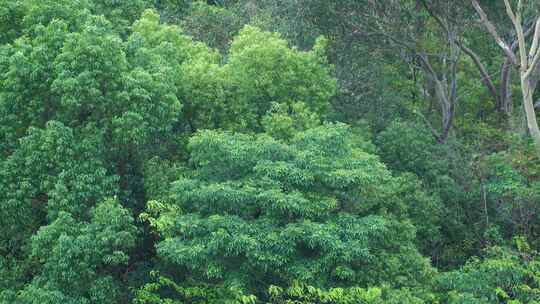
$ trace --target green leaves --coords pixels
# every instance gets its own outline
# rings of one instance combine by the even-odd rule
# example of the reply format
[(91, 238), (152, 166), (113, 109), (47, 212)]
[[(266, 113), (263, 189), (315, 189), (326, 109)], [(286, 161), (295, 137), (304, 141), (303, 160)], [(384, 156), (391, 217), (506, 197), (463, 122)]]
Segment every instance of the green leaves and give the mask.
[(274, 102), (290, 106), (298, 102), (306, 103), (308, 109), (322, 116), (328, 110), (329, 100), (336, 92), (336, 82), (330, 75), (330, 67), (323, 65), (319, 59), (320, 49), (310, 52), (303, 52), (289, 48), (286, 41), (282, 39), (276, 34), (263, 32), (254, 27), (246, 26), (235, 39), (231, 46), (228, 64), (225, 68), (228, 77), (234, 90), (237, 105), (232, 109), (234, 114), (241, 114), (242, 120), (238, 123), (241, 128), (259, 130), (262, 116), (269, 110)]
[(32, 249), (31, 257), (42, 266), (41, 271), (34, 279), (32, 285), (25, 289), (20, 298), (24, 299), (27, 293), (36, 288), (42, 288), (50, 292), (56, 291), (59, 295), (85, 303), (116, 303), (119, 293), (115, 275), (117, 267), (127, 265), (130, 252), (136, 244), (137, 230), (133, 224), (133, 218), (117, 201), (110, 199), (97, 205), (91, 212), (91, 218), (89, 222), (80, 222), (76, 220), (69, 214), (63, 212), (59, 214), (58, 218), (49, 225), (42, 227), (32, 239), (31, 245)]
[(122, 35), (125, 35), (134, 21), (140, 17), (144, 10), (151, 7), (154, 1), (146, 0), (92, 0), (91, 11), (97, 15), (103, 15), (114, 24), (116, 31)]
[[(315, 126), (336, 87), (329, 68), (321, 57), (322, 43), (312, 52), (301, 52), (289, 47), (282, 38), (248, 27), (238, 38), (229, 60), (225, 61), (217, 51), (194, 41), (175, 26), (161, 24), (159, 14), (146, 10), (139, 20), (129, 26), (148, 5), (147, 1), (39, 1), (27, 0), (19, 6), (11, 4), (0, 14), (13, 13), (10, 30), (1, 40), (12, 43), (0, 46), (0, 203), (0, 223), (7, 230), (0, 240), (0, 251), (9, 255), (5, 265), (20, 260), (22, 265), (37, 265), (34, 273), (25, 274), (27, 267), (12, 267), (1, 276), (25, 285), (16, 296), (17, 301), (23, 301), (105, 303), (118, 297), (117, 270), (129, 261), (128, 249), (133, 248), (135, 231), (126, 211), (106, 199), (118, 195), (137, 212), (146, 196), (142, 188), (142, 171), (149, 158), (159, 155), (169, 158), (171, 149), (182, 149), (183, 142), (176, 143), (198, 129), (224, 127), (249, 131), (260, 130), (263, 117), (273, 103), (283, 117), (291, 110), (300, 122), (284, 127), (271, 127), (281, 122), (267, 122), (268, 128), (283, 129), (282, 137), (291, 141), (296, 133)], [(301, 188), (291, 191), (285, 188), (307, 187), (316, 180), (291, 161), (296, 151), (265, 135), (256, 140), (263, 146), (241, 147), (252, 135), (239, 139), (233, 150), (226, 148), (226, 141), (235, 139), (207, 131), (207, 136), (191, 140), (189, 148), (200, 153), (193, 152), (193, 163), (200, 168), (200, 174), (216, 178), (195, 182), (192, 169), (184, 180), (175, 183), (178, 199), (186, 201), (181, 208), (157, 206), (173, 215), (170, 219), (153, 221), (164, 235), (177, 224), (176, 216), (189, 209), (195, 213), (218, 216), (207, 230), (219, 237), (226, 238), (230, 220), (227, 216), (220, 218), (214, 205), (203, 206), (203, 202), (236, 200), (236, 206), (225, 204), (236, 215), (229, 229), (244, 230), (243, 216), (253, 216), (264, 207), (274, 217), (317, 219), (324, 218), (338, 207), (337, 199), (325, 194), (304, 194)], [(247, 234), (238, 239), (231, 237), (230, 256), (240, 255), (253, 243)], [(209, 263), (204, 275), (212, 279), (223, 278), (226, 267), (216, 261)], [(168, 186), (156, 181), (147, 183), (147, 191), (168, 198)], [(161, 174), (157, 165), (152, 174), (162, 176), (164, 182), (179, 178), (177, 169)], [(253, 76), (265, 78), (263, 87), (255, 91), (250, 89)], [(253, 55), (260, 55), (265, 64), (247, 60)], [(250, 208), (244, 208), (254, 196), (259, 200)], [(213, 242), (215, 251), (226, 244)], [(267, 37), (271, 39), (267, 45), (259, 43)], [(216, 152), (228, 158), (224, 163)], [(236, 122), (238, 117), (246, 117), (245, 121)], [(282, 189), (280, 183), (291, 183)], [(271, 99), (262, 100), (270, 92)]]
[[(60, 211), (69, 212), (78, 217), (85, 218), (88, 207), (93, 206), (96, 202), (114, 194), (116, 190), (116, 178), (108, 174), (102, 161), (99, 157), (96, 138), (88, 138), (79, 142), (75, 137), (72, 130), (59, 122), (50, 121), (45, 129), (32, 128), (27, 136), (21, 139), (19, 148), (4, 161), (0, 163), (0, 183), (2, 207), (0, 211), (1, 217), (0, 221), (6, 229), (6, 233), (0, 239), (4, 248), (6, 242), (26, 239), (38, 226), (44, 219), (44, 213), (51, 220), (55, 219)], [(7, 246), (13, 249), (18, 247)]]
[(271, 301), (267, 303), (278, 304), (327, 303), (338, 304), (350, 304), (357, 303), (362, 304), (395, 303), (420, 304), (425, 302), (419, 298), (415, 297), (405, 290), (404, 291), (387, 289), (375, 288), (364, 289), (362, 288), (334, 288), (326, 290), (317, 288), (297, 282), (286, 289), (272, 286), (268, 289), (271, 296)]
[[(470, 227), (444, 224), (457, 218), (440, 205), (457, 193), (462, 192), (459, 198), (475, 196), (458, 187), (452, 164), (439, 161), (453, 152), (437, 146), (430, 134), (406, 123), (396, 123), (378, 136), (378, 148), (364, 138), (366, 133), (341, 123), (324, 123), (333, 116), (329, 105), (338, 92), (333, 73), (354, 73), (363, 65), (355, 61), (350, 69), (334, 70), (326, 56), (340, 57), (327, 48), (346, 41), (341, 37), (318, 38), (309, 50), (298, 50), (281, 36), (249, 25), (240, 30), (243, 18), (251, 18), (251, 24), (265, 24), (261, 16), (234, 16), (231, 10), (202, 3), (175, 3), (187, 10), (191, 4), (191, 16), (181, 22), (188, 30), (169, 24), (143, 0), (20, 1), (0, 3), (0, 127), (0, 267), (0, 303), (121, 303), (133, 300), (137, 303), (354, 303), (436, 303), (430, 288), (435, 272), (421, 252), (440, 259), (441, 254), (441, 225), (447, 235)], [(441, 283), (437, 288), (448, 293), (448, 302), (496, 296), (508, 301), (534, 300), (536, 286), (521, 281), (536, 281), (536, 265), (523, 257), (530, 248), (522, 243), (518, 258), (471, 262), (471, 267), (439, 277), (454, 284), (449, 287)], [(495, 197), (517, 196), (534, 202), (538, 197), (538, 183), (516, 166), (494, 166), (495, 173), (486, 174), (486, 189)], [(335, 3), (318, 2), (306, 8), (306, 14), (325, 15), (337, 8)], [(346, 92), (354, 103), (361, 99), (357, 94), (374, 83), (367, 82)], [(467, 289), (468, 280), (486, 280), (480, 291)], [(307, 29), (306, 45), (323, 29)], [(375, 154), (378, 150), (391, 169), (400, 172), (394, 175)], [(192, 33), (210, 45), (195, 41), (185, 33)], [(493, 279), (510, 274), (515, 281)], [(493, 240), (498, 236), (498, 225), (492, 227)], [(392, 76), (382, 87), (402, 78)], [(383, 117), (401, 106), (386, 108)], [(354, 1), (338, 9), (356, 8)], [(426, 192), (423, 185), (436, 186), (432, 192)], [(327, 33), (338, 34), (338, 23)], [(169, 1), (158, 3), (161, 7), (176, 4)], [(350, 117), (365, 116), (361, 110)], [(237, 10), (250, 10), (239, 3)], [(298, 3), (285, 3), (284, 10)], [(400, 94), (410, 90), (400, 85)], [(393, 68), (386, 75), (402, 70)]]
[[(201, 131), (191, 139), (189, 145), (192, 167), (184, 176), (172, 183), (168, 193), (159, 196), (163, 202), (151, 202), (149, 213), (144, 216), (164, 239), (157, 246), (158, 256), (166, 262), (182, 269), (189, 278), (206, 283), (237, 284), (256, 294), (258, 286), (272, 284), (289, 284), (296, 280), (319, 286), (389, 283), (398, 286), (411, 286), (426, 279), (432, 273), (427, 263), (414, 248), (415, 232), (413, 226), (395, 219), (406, 209), (395, 195), (394, 179), (377, 158), (359, 150), (350, 130), (343, 124), (327, 124), (298, 133), (287, 144), (262, 134), (257, 136), (210, 131)], [(386, 215), (395, 211), (397, 217), (372, 215), (377, 213)], [(405, 269), (416, 268), (412, 277)], [(253, 277), (262, 282), (254, 285)]]
[(84, 123), (87, 119), (100, 121), (104, 115), (110, 113), (112, 109), (108, 108), (109, 102), (119, 98), (119, 94), (122, 90), (121, 83), (122, 75), (127, 69), (127, 62), (121, 40), (110, 32), (107, 28), (107, 20), (96, 18), (94, 22), (87, 24), (82, 32), (70, 34), (63, 45), (62, 50), (55, 62), (55, 70), (56, 78), (52, 86), (53, 91), (60, 95), (62, 104), (72, 119), (76, 117)]
[(300, 102), (292, 105), (274, 103), (271, 108), (263, 118), (262, 124), (266, 133), (277, 139), (289, 140), (293, 138), (296, 133), (315, 127), (320, 124), (320, 119), (318, 115), (310, 111), (304, 103)]
[(11, 42), (21, 34), (22, 28), (21, 24), (23, 16), (23, 7), (21, 2), (19, 1), (2, 0), (0, 3), (0, 45)]
[(483, 259), (473, 258), (461, 269), (444, 274), (439, 278), (438, 285), (443, 295), (450, 290), (454, 291), (447, 293), (448, 303), (491, 303), (495, 302), (522, 303), (535, 303), (540, 300), (540, 290), (538, 285), (539, 263), (535, 252), (517, 252), (511, 249), (493, 247), (488, 250), (486, 255)]
[(62, 0), (58, 1), (52, 0), (46, 0), (42, 1), (38, 0), (26, 0), (22, 1), (24, 9), (24, 15), (23, 20), (24, 32), (36, 35), (40, 35), (34, 32), (35, 29), (40, 26), (46, 26), (55, 21), (61, 21), (67, 24), (71, 30), (76, 30), (80, 29), (90, 15), (91, 1), (85, 0), (74, 0), (76, 1)]
[[(143, 54), (152, 53), (152, 64), (163, 64), (168, 67), (178, 89), (178, 99), (184, 103), (184, 123), (189, 130), (225, 127), (231, 129), (250, 131), (260, 131), (263, 117), (273, 104), (282, 104), (286, 108), (295, 106), (297, 112), (312, 112), (316, 115), (321, 115), (328, 107), (330, 98), (335, 94), (336, 84), (330, 74), (330, 68), (321, 57), (321, 44), (313, 52), (301, 52), (288, 46), (286, 41), (273, 34), (264, 32), (252, 27), (247, 27), (234, 39), (225, 64), (218, 53), (199, 43), (194, 43), (177, 27), (159, 24), (159, 17), (148, 10), (134, 26), (134, 32), (130, 39), (130, 47), (143, 46), (135, 54), (134, 61), (148, 66), (149, 61), (143, 61)], [(157, 56), (162, 56), (160, 61)]]

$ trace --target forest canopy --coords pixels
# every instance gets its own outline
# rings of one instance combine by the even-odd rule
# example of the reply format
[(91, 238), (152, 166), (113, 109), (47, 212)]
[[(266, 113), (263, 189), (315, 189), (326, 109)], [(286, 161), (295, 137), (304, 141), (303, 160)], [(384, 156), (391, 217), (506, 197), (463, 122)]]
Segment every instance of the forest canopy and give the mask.
[(0, 243), (0, 304), (200, 304), (204, 303), (241, 304), (380, 304), (435, 304), (540, 303), (540, 132), (536, 113), (540, 105), (540, 7), (536, 1), (424, 0), (213, 0), (0, 0)]

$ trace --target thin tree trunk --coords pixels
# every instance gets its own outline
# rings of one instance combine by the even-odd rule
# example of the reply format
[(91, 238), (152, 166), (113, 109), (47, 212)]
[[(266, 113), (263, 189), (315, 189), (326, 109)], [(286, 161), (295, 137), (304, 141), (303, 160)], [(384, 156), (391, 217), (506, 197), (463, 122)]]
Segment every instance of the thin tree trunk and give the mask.
[(441, 81), (433, 68), (425, 54), (420, 54), (418, 58), (425, 73), (432, 83), (434, 92), (433, 97), (438, 103), (440, 107), (442, 119), (441, 126), (441, 130), (440, 134), (434, 133), (434, 135), (439, 143), (444, 143), (448, 138), (453, 124), (455, 108), (455, 103), (457, 100), (457, 73), (456, 69), (457, 59), (453, 59), (451, 71), (451, 80), (450, 88), (448, 88), (448, 80), (445, 76)]
[(530, 134), (536, 146), (536, 150), (540, 156), (540, 130), (538, 125), (534, 108), (533, 95), (529, 78), (522, 76), (521, 79), (521, 84), (523, 97), (524, 107), (526, 115), (527, 126)]
[(482, 81), (490, 93), (497, 104), (501, 104), (501, 99), (499, 93), (494, 84), (489, 73), (485, 67), (482, 63), (478, 55), (472, 50), (459, 41), (457, 44), (464, 52), (466, 54), (472, 59), (480, 74)]
[(507, 116), (510, 117), (513, 111), (513, 105), (511, 88), (510, 87), (511, 83), (511, 79), (512, 65), (510, 59), (507, 58), (503, 64), (501, 70), (500, 98), (498, 106), (498, 110), (502, 112)]
[(526, 116), (527, 127), (532, 138), (535, 144), (538, 156), (540, 156), (540, 131), (536, 117), (534, 105), (533, 96), (537, 83), (536, 75), (540, 59), (540, 16), (537, 17), (534, 27), (534, 33), (529, 50), (527, 46), (526, 37), (527, 33), (524, 29), (522, 17), (523, 5), (523, 1), (519, 1), (515, 12), (509, 0), (504, 0), (507, 14), (514, 26), (516, 33), (519, 56), (516, 56), (512, 47), (505, 43), (497, 32), (496, 28), (488, 19), (486, 14), (481, 7), (478, 0), (471, 0), (473, 6), (480, 17), (481, 21), (500, 47), (501, 47), (509, 59), (514, 65), (519, 66), (523, 104)]

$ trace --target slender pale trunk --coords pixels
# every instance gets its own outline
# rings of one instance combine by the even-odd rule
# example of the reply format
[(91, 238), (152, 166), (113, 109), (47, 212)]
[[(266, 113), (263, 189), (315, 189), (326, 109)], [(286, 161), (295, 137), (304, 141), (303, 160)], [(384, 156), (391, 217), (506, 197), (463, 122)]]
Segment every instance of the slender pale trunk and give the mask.
[(517, 44), (519, 52), (517, 57), (512, 47), (506, 44), (497, 31), (495, 27), (490, 21), (477, 0), (471, 0), (473, 6), (480, 17), (481, 21), (484, 25), (489, 33), (493, 36), (497, 43), (503, 50), (511, 62), (520, 68), (520, 74), (523, 103), (526, 115), (527, 127), (536, 147), (537, 154), (540, 156), (540, 131), (536, 117), (533, 99), (533, 95), (538, 81), (536, 77), (537, 69), (540, 62), (540, 16), (537, 16), (534, 28), (533, 36), (529, 50), (527, 45), (526, 38), (527, 34), (522, 23), (523, 1), (519, 0), (515, 12), (512, 6), (510, 0), (504, 0), (507, 14), (514, 26), (517, 37)]
[(533, 93), (529, 77), (526, 76), (524, 72), (522, 72), (521, 83), (523, 98), (524, 107), (526, 115), (527, 126), (530, 134), (535, 144), (537, 152), (540, 156), (540, 129), (539, 129), (535, 111), (534, 106), (533, 97)]

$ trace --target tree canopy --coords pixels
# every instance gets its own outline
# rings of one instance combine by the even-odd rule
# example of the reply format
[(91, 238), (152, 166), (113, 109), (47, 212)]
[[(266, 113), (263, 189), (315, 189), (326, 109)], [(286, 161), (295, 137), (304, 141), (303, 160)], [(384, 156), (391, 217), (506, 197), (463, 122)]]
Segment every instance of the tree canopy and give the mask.
[(396, 1), (214, 0), (122, 0), (0, 0), (0, 228), (0, 304), (192, 304), (212, 303), (235, 304), (383, 304), (435, 304), (540, 303), (540, 171), (536, 109), (540, 106), (537, 87), (540, 79), (540, 13), (537, 1), (421, 0)]

